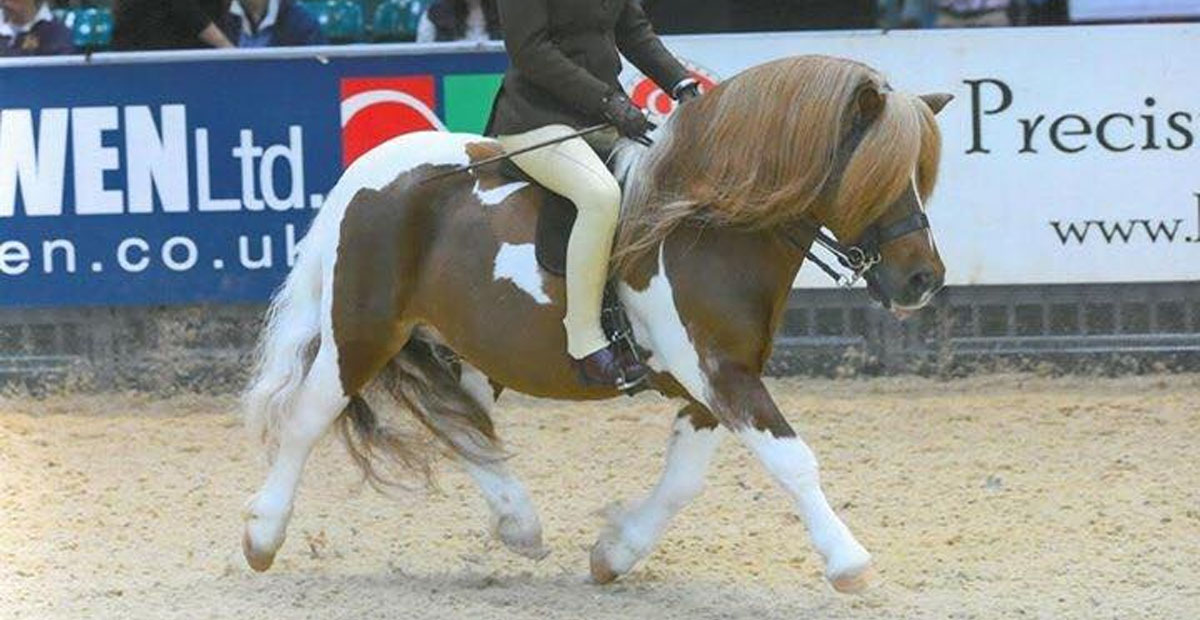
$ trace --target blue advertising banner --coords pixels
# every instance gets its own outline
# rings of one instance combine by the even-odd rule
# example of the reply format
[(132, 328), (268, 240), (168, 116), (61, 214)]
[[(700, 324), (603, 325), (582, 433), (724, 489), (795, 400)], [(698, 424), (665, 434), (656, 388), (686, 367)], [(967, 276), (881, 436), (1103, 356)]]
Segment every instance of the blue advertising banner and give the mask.
[(146, 57), (126, 63), (114, 54), (97, 63), (0, 64), (0, 306), (121, 305), (265, 301), (284, 276), (314, 212), (347, 163), (389, 137), (424, 128), (481, 132), (507, 60), (500, 51), (398, 53), (383, 47), (358, 52), (372, 55), (231, 56), (192, 54), (183, 59)]

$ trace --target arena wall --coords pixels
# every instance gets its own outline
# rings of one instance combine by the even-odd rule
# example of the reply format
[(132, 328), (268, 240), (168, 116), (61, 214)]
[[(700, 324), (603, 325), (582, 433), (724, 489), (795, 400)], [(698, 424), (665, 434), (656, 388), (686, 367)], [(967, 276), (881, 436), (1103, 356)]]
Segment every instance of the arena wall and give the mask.
[[(390, 134), (419, 129), (481, 130), (505, 60), (497, 43), (113, 54), (0, 62), (0, 376), (9, 381), (166, 389), (231, 389), (242, 381), (265, 299), (285, 274), (304, 227), (345, 164)], [(778, 343), (773, 372), (840, 374), (900, 372), (951, 373), (999, 366), (1102, 367), (1116, 371), (1192, 365), (1200, 346), (1200, 286), (1193, 280), (1200, 253), (1199, 118), (1192, 85), (1200, 82), (1200, 28), (1188, 24), (976, 31), (862, 32), (670, 37), (668, 43), (708, 85), (754, 64), (797, 53), (826, 53), (858, 58), (885, 71), (898, 91), (954, 93), (957, 99), (939, 118), (944, 134), (942, 179), (930, 206), (933, 229), (947, 265), (949, 286), (933, 306), (903, 325), (868, 303), (861, 291), (833, 289), (816, 268), (802, 269)], [(637, 102), (659, 117), (670, 113), (673, 103), (632, 67), (622, 77)]]

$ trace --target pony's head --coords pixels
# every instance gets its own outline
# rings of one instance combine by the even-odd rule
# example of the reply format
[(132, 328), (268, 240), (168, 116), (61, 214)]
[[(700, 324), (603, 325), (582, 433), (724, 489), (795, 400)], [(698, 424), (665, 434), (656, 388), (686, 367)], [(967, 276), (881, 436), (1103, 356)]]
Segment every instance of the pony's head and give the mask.
[[(940, 135), (933, 117), (953, 98), (947, 94), (935, 94), (913, 97), (867, 83), (857, 92), (853, 105), (856, 111), (849, 134), (839, 147), (839, 159), (845, 161), (831, 190), (833, 199), (823, 202), (814, 212), (844, 243), (870, 263), (862, 272), (872, 298), (902, 318), (927, 304), (944, 283), (945, 268), (933, 239), (925, 212), (925, 203), (935, 184), (940, 150)], [(892, 185), (880, 191), (882, 185)]]
[(873, 297), (902, 314), (923, 305), (941, 285), (945, 269), (927, 228), (890, 238), (886, 234), (923, 215), (923, 206), (935, 183), (940, 152), (940, 135), (933, 115), (950, 100), (948, 95), (913, 96), (891, 90), (880, 73), (861, 63), (825, 56), (798, 56), (756, 66), (721, 84), (700, 98), (680, 107), (626, 181), (626, 219), (617, 241), (616, 269), (627, 275), (635, 259), (651, 250), (682, 222), (783, 231), (806, 225), (826, 226), (845, 246), (878, 240), (878, 263), (866, 274)]

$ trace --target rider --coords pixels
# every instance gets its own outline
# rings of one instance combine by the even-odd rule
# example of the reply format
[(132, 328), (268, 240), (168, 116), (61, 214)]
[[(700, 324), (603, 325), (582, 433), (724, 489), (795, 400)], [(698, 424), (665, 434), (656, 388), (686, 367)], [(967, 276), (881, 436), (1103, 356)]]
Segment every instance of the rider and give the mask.
[[(494, 104), (488, 130), (508, 152), (566, 135), (581, 127), (607, 122), (626, 138), (643, 138), (653, 127), (643, 112), (631, 102), (617, 81), (621, 66), (618, 50), (679, 102), (700, 94), (696, 83), (678, 60), (662, 45), (641, 8), (641, 0), (499, 0), (498, 9), (510, 64)], [(603, 161), (584, 139), (576, 138), (514, 157), (513, 162), (537, 182), (574, 202), (578, 213), (569, 238), (566, 269), (567, 307), (564, 322), (568, 351), (585, 383), (603, 385), (631, 385), (640, 382), (649, 371), (638, 361), (616, 353), (600, 327), (600, 314), (609, 258), (620, 207), (620, 188)]]

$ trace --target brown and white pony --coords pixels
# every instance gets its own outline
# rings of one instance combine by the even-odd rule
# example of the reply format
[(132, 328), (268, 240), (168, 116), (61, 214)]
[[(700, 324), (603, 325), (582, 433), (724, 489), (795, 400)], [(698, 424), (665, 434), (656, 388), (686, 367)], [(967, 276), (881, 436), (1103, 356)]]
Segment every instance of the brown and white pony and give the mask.
[[(792, 286), (817, 226), (825, 226), (842, 242), (854, 242), (872, 229), (920, 213), (935, 181), (941, 139), (933, 117), (949, 96), (916, 97), (889, 90), (882, 76), (867, 66), (836, 58), (808, 56), (779, 60), (747, 70), (678, 110), (648, 148), (622, 143), (614, 157), (626, 188), (625, 213), (613, 260), (619, 295), (653, 371), (652, 388), (685, 402), (674, 425), (662, 478), (649, 495), (613, 520), (592, 549), (591, 573), (604, 583), (628, 571), (650, 552), (673, 516), (700, 492), (709, 462), (724, 434), (731, 433), (752, 450), (796, 505), (835, 589), (851, 592), (865, 585), (871, 557), (834, 512), (820, 488), (815, 457), (777, 408), (760, 378)], [(582, 386), (568, 362), (563, 330), (564, 282), (538, 268), (534, 250), (535, 219), (546, 191), (489, 168), (423, 183), (424, 178), (499, 153), (496, 142), (476, 135), (420, 133), (401, 136), (373, 150), (349, 167), (330, 194), (302, 244), (297, 263), (271, 305), (255, 377), (244, 399), (248, 424), (265, 443), (271, 465), (266, 481), (245, 507), (244, 555), (254, 569), (266, 570), (282, 544), (303, 467), (316, 441), (337, 422), (355, 460), (372, 482), (390, 482), (402, 468), (428, 472), (428, 454), (448, 445), (478, 485), (493, 513), (495, 534), (511, 549), (534, 558), (544, 555), (539, 517), (524, 487), (507, 466), (488, 411), (502, 388), (560, 400), (605, 399), (620, 395), (615, 389)], [(944, 269), (929, 231), (923, 228), (883, 243), (871, 286), (898, 314), (918, 309), (940, 288)], [(379, 413), (412, 413), (431, 433), (405, 434)]]

